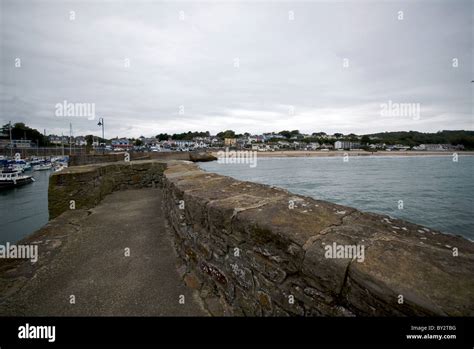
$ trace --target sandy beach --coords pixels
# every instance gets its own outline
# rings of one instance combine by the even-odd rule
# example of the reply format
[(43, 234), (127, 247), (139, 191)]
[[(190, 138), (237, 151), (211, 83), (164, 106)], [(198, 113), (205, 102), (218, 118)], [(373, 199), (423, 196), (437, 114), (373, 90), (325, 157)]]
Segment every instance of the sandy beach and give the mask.
[[(451, 156), (456, 152), (444, 151), (379, 151), (375, 152), (359, 151), (294, 151), (286, 150), (284, 151), (274, 151), (258, 152), (258, 157), (331, 157), (342, 156), (346, 153), (350, 156)], [(456, 153), (460, 156), (471, 155), (469, 156), (474, 156), (474, 151), (457, 151)], [(218, 152), (213, 150), (212, 155), (218, 157)]]

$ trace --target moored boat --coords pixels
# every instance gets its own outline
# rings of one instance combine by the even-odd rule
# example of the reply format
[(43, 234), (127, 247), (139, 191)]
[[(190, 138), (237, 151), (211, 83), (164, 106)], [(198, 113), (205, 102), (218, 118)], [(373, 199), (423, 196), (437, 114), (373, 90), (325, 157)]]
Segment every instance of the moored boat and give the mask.
[(42, 163), (33, 166), (33, 170), (35, 171), (50, 170), (52, 168), (52, 164), (50, 163)]
[(12, 188), (20, 186), (34, 182), (34, 178), (31, 176), (25, 175), (20, 172), (21, 171), (2, 171), (0, 174), (0, 189)]
[(31, 163), (27, 162), (26, 163), (23, 168), (24, 171), (28, 171), (33, 169), (32, 168)]
[(66, 162), (66, 164), (59, 162), (58, 162), (54, 164), (53, 169), (54, 172), (58, 172), (68, 167), (67, 164)]

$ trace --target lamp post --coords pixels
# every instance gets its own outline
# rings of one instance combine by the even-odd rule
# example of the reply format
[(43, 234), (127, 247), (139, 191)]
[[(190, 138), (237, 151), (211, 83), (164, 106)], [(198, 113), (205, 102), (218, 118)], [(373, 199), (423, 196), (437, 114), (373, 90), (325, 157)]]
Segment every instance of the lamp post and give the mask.
[(13, 158), (13, 150), (12, 133), (12, 125), (10, 120), (9, 125), (9, 130), (10, 142), (9, 146), (10, 144), (10, 157)]
[[(99, 121), (97, 125), (102, 127), (102, 138), (105, 143), (104, 132), (104, 118), (100, 117), (102, 118), (99, 118)], [(105, 144), (104, 142), (104, 147), (102, 148), (103, 150), (103, 155), (105, 152)]]

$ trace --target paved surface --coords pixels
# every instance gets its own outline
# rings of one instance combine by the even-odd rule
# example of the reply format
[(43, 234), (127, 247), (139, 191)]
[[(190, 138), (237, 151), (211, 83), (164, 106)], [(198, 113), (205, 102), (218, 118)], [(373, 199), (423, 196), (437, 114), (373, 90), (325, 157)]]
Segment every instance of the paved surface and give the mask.
[[(35, 265), (28, 261), (14, 262), (4, 262), (0, 267), (0, 315), (65, 316), (200, 316), (208, 315), (203, 309), (198, 298), (184, 284), (177, 271), (177, 257), (173, 248), (171, 234), (166, 227), (161, 205), (161, 191), (157, 189), (143, 189), (116, 192), (108, 196), (96, 207), (88, 211), (69, 211), (51, 222), (47, 227), (21, 243), (35, 243), (39, 244), (40, 258)], [(184, 304), (180, 304), (180, 297), (184, 295)], [(130, 250), (130, 256), (126, 256), (126, 249)]]

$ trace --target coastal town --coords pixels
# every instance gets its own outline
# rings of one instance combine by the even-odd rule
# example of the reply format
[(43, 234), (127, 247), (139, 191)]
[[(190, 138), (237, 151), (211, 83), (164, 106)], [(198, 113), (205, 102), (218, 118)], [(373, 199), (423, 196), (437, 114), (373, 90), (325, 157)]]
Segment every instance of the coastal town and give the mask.
[[(0, 148), (4, 156), (17, 151), (28, 150), (32, 151), (36, 148), (62, 151), (62, 155), (80, 153), (133, 151), (138, 152), (156, 152), (210, 150), (226, 148), (264, 152), (285, 151), (316, 151), (323, 152), (343, 150), (348, 151), (367, 151), (371, 152), (382, 151), (456, 151), (469, 150), (474, 147), (474, 131), (441, 131), (437, 133), (401, 132), (387, 132), (380, 134), (367, 135), (345, 134), (340, 133), (328, 134), (324, 132), (304, 133), (297, 130), (252, 134), (248, 133), (238, 134), (230, 129), (213, 135), (208, 132), (187, 132), (176, 134), (160, 133), (153, 137), (140, 136), (136, 138), (126, 137), (116, 137), (108, 139), (93, 135), (49, 135), (30, 128), (22, 123), (11, 126), (11, 133), (9, 124), (3, 126), (0, 138)], [(33, 137), (28, 138), (28, 133)]]
[(413, 132), (389, 133), (368, 135), (344, 134), (340, 133), (328, 134), (324, 132), (310, 133), (303, 133), (298, 130), (253, 134), (248, 133), (238, 134), (230, 129), (211, 136), (210, 131), (200, 132), (187, 132), (176, 134), (159, 133), (154, 137), (141, 136), (137, 138), (119, 137), (108, 139), (104, 137), (103, 121), (98, 123), (102, 128), (102, 137), (91, 135), (73, 136), (71, 123), (69, 136), (42, 133), (22, 123), (9, 123), (2, 126), (0, 137), (0, 189), (10, 189), (35, 182), (35, 176), (24, 172), (46, 171), (51, 172), (61, 171), (70, 166), (70, 156), (95, 155), (133, 153), (135, 158), (142, 158), (141, 153), (178, 153), (182, 152), (201, 153), (200, 158), (219, 159), (230, 150), (239, 153), (251, 153), (255, 159), (257, 152), (266, 157), (283, 156), (337, 156), (340, 150), (345, 155), (352, 151), (355, 155), (388, 154), (400, 154), (419, 155), (451, 152), (456, 155), (458, 151), (471, 150), (474, 146), (474, 131), (442, 131), (435, 134)]

